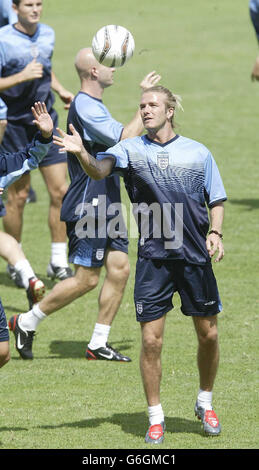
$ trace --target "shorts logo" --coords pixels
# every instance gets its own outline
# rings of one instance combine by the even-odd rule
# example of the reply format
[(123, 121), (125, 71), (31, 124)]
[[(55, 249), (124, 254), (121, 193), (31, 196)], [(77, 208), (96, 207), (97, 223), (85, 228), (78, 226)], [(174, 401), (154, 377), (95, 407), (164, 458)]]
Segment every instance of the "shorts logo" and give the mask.
[(203, 304), (206, 306), (209, 305), (212, 305), (216, 303), (216, 301), (215, 301), (211, 300), (213, 301), (209, 301)]
[(143, 303), (141, 302), (136, 302), (136, 309), (138, 314), (141, 315), (143, 312)]
[(167, 168), (169, 164), (169, 153), (167, 152), (161, 152), (157, 153), (157, 164), (160, 169), (163, 170), (167, 169)]
[(103, 259), (104, 255), (104, 249), (97, 249), (96, 254), (96, 259), (100, 261), (101, 260)]

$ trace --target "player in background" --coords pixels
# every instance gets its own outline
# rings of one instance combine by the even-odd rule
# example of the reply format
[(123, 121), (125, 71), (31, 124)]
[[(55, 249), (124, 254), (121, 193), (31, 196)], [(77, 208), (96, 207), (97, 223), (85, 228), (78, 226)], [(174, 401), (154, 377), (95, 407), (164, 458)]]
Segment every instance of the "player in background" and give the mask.
[[(37, 129), (31, 123), (30, 107), (32, 102), (37, 100), (44, 101), (56, 127), (58, 120), (57, 114), (53, 107), (54, 100), (53, 89), (65, 103), (65, 108), (69, 107), (73, 95), (60, 84), (52, 70), (51, 58), (53, 53), (55, 38), (54, 31), (47, 25), (40, 23), (43, 2), (39, 0), (13, 0), (13, 8), (19, 20), (13, 25), (7, 25), (0, 29), (0, 96), (4, 101), (8, 109), (8, 121), (1, 147), (2, 151), (15, 152), (22, 148), (33, 139)], [(51, 146), (49, 153), (41, 163), (39, 167), (47, 188), (50, 197), (49, 216), (48, 220), (51, 237), (51, 256), (47, 274), (52, 278), (64, 279), (72, 275), (67, 260), (67, 244), (65, 224), (60, 221), (60, 211), (62, 199), (68, 187), (66, 179), (67, 171), (66, 155), (58, 155), (54, 146)], [(9, 187), (6, 208), (7, 212), (3, 219), (4, 229), (20, 243), (22, 236), (23, 213), (30, 186), (30, 173), (28, 172), (18, 181)]]
[[(53, 123), (51, 118), (47, 111), (44, 103), (36, 102), (32, 108), (34, 123), (40, 132), (35, 135), (33, 142), (20, 151), (13, 154), (4, 153), (0, 152), (0, 196), (7, 187), (13, 182), (22, 176), (26, 171), (35, 169), (47, 153), (51, 145), (52, 141)], [(41, 285), (36, 286), (33, 272), (28, 271), (26, 264), (22, 267), (22, 263), (24, 259), (22, 252), (18, 252), (11, 236), (8, 247), (4, 252), (12, 257), (14, 264), (18, 258), (21, 265), (21, 269), (24, 279), (27, 279), (27, 276), (31, 276), (28, 280), (29, 287), (27, 293), (29, 300), (33, 303), (42, 297)], [(9, 333), (4, 309), (0, 298), (0, 368), (8, 362), (10, 358), (9, 345)], [(7, 235), (0, 233), (0, 245), (2, 250), (2, 235)], [(13, 248), (13, 253), (9, 254), (8, 250)]]
[[(8, 24), (13, 24), (17, 22), (17, 16), (14, 11), (12, 7), (12, 0), (1, 0), (0, 5), (0, 27), (4, 26)], [(1, 144), (7, 123), (7, 108), (5, 104), (0, 97), (0, 144)], [(27, 203), (32, 202), (36, 202), (37, 198), (34, 188), (30, 187), (28, 196), (26, 201)], [(14, 271), (10, 273), (8, 268), (8, 273), (10, 276), (15, 281), (18, 286), (23, 287), (21, 283), (19, 275)]]
[[(68, 154), (68, 166), (71, 183), (62, 204), (61, 218), (66, 222), (69, 241), (69, 261), (75, 265), (75, 276), (57, 284), (47, 296), (27, 314), (19, 315), (11, 318), (10, 326), (16, 337), (26, 338), (26, 334), (35, 331), (41, 321), (48, 316), (96, 287), (98, 283), (102, 266), (105, 266), (106, 274), (99, 298), (99, 311), (92, 337), (86, 351), (86, 358), (90, 360), (111, 360), (129, 362), (130, 358), (121, 354), (109, 345), (108, 340), (112, 322), (119, 308), (129, 274), (128, 249), (128, 241), (126, 229), (115, 239), (109, 238), (107, 231), (102, 235), (98, 235), (99, 210), (103, 210), (105, 215), (104, 224), (115, 216), (108, 217), (106, 209), (110, 203), (120, 203), (120, 181), (118, 175), (99, 182), (89, 178), (74, 155)], [(75, 64), (81, 83), (81, 88), (71, 105), (68, 117), (68, 123), (73, 123), (82, 137), (85, 147), (95, 155), (98, 151), (107, 149), (121, 140), (141, 134), (144, 131), (139, 109), (131, 121), (125, 127), (113, 118), (102, 100), (105, 89), (113, 84), (115, 69), (103, 66), (96, 61), (90, 48), (84, 48), (77, 54)], [(91, 209), (96, 223), (96, 230), (93, 238), (82, 236), (77, 231), (84, 225), (86, 213)], [(150, 87), (160, 80), (160, 76), (154, 72), (150, 72), (143, 80), (140, 85), (142, 90)], [(19, 348), (16, 340), (16, 346), (21, 357), (32, 359), (33, 355), (31, 350), (23, 346)], [(103, 195), (105, 199), (105, 206), (101, 207)]]
[[(221, 432), (221, 426), (212, 405), (212, 393), (219, 361), (219, 351), (217, 317), (222, 308), (215, 277), (212, 269), (211, 258), (216, 254), (215, 262), (219, 262), (223, 258), (222, 227), (226, 194), (216, 163), (210, 152), (204, 145), (175, 133), (174, 128), (174, 115), (176, 107), (180, 105), (179, 98), (164, 87), (158, 86), (145, 91), (142, 95), (140, 103), (140, 111), (147, 135), (123, 141), (104, 152), (98, 153), (96, 159), (87, 152), (79, 134), (71, 125), (72, 136), (60, 131), (61, 138), (54, 136), (54, 142), (63, 149), (76, 155), (81, 165), (90, 177), (99, 180), (117, 172), (124, 177), (125, 185), (132, 203), (137, 203), (141, 215), (138, 219), (139, 237), (134, 297), (137, 319), (140, 323), (142, 334), (142, 345), (140, 365), (144, 389), (147, 400), (150, 425), (146, 434), (145, 442), (158, 445), (164, 441), (165, 420), (160, 398), (160, 385), (162, 372), (161, 355), (166, 315), (172, 308), (172, 297), (176, 290), (180, 295), (182, 313), (192, 317), (198, 340), (198, 351), (199, 389), (194, 409), (197, 416), (202, 422), (205, 434), (215, 436)], [(143, 234), (141, 218), (147, 213), (147, 207), (153, 205), (153, 224), (149, 223), (149, 232)], [(156, 232), (160, 226), (160, 233)]]
[[(0, 27), (4, 26), (8, 24), (12, 24), (16, 22), (17, 20), (17, 16), (14, 11), (12, 7), (12, 0), (1, 0), (0, 7)], [(7, 108), (5, 104), (1, 98), (0, 99), (0, 144), (1, 144), (6, 127), (7, 123)]]
[[(29, 301), (29, 305), (31, 305), (42, 298), (45, 288), (43, 282), (37, 278), (30, 264), (26, 258), (19, 243), (10, 235), (4, 232), (0, 231), (0, 256), (7, 261), (8, 266), (13, 266), (11, 276), (15, 281), (17, 285), (26, 289), (27, 294)], [(0, 27), (10, 24), (14, 24), (17, 20), (17, 16), (12, 7), (12, 0), (2, 0), (0, 4)], [(7, 124), (7, 107), (0, 97), (0, 144), (1, 144)], [(5, 210), (0, 194), (0, 216), (5, 215)], [(35, 192), (30, 188), (31, 196), (36, 197)]]
[[(250, 0), (249, 5), (250, 16), (256, 35), (258, 43), (259, 43), (259, 0)], [(259, 55), (256, 59), (251, 75), (252, 82), (256, 80), (259, 81)]]

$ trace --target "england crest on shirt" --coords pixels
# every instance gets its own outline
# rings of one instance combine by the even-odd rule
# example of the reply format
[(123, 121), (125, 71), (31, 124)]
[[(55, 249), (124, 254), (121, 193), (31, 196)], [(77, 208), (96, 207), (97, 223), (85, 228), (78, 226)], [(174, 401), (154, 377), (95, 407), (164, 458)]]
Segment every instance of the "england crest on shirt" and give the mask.
[(35, 61), (38, 58), (39, 54), (39, 50), (37, 44), (33, 43), (31, 46), (30, 51), (33, 58)]
[(97, 249), (96, 254), (96, 259), (100, 261), (104, 258), (104, 249)]
[(157, 153), (157, 163), (158, 167), (162, 170), (166, 170), (168, 168), (169, 162), (169, 153), (167, 152), (161, 152)]

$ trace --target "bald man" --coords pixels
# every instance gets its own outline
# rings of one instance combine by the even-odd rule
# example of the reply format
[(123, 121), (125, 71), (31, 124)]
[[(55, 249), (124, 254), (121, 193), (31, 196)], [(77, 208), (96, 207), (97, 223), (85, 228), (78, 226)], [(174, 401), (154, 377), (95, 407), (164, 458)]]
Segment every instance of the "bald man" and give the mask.
[[(107, 270), (98, 300), (98, 314), (91, 340), (87, 347), (85, 355), (88, 360), (101, 360), (127, 362), (132, 360), (107, 344), (111, 326), (120, 305), (129, 275), (128, 246), (127, 233), (123, 218), (116, 224), (115, 213), (111, 208), (120, 207), (120, 181), (117, 175), (98, 181), (92, 180), (82, 169), (76, 157), (72, 154), (68, 154), (68, 167), (71, 183), (62, 204), (61, 219), (66, 223), (69, 242), (69, 260), (75, 266), (75, 276), (56, 284), (50, 293), (27, 313), (12, 317), (9, 324), (15, 335), (17, 349), (23, 359), (33, 359), (31, 340), (29, 345), (26, 338), (34, 332), (42, 320), (96, 287), (99, 281), (102, 265)], [(113, 84), (115, 68), (109, 68), (99, 64), (94, 57), (91, 48), (84, 48), (76, 56), (75, 65), (82, 86), (70, 106), (68, 117), (68, 126), (71, 122), (79, 133), (87, 150), (93, 155), (114, 145), (123, 139), (141, 135), (143, 127), (139, 109), (126, 127), (114, 119), (102, 101), (104, 90)], [(144, 90), (156, 84), (162, 78), (153, 71), (146, 76), (140, 84), (140, 88)]]

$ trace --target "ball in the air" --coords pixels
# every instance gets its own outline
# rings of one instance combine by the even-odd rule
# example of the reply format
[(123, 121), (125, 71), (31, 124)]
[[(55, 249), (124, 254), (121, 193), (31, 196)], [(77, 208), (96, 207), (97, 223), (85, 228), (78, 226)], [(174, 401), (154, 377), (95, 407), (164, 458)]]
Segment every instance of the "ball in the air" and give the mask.
[(116, 25), (107, 25), (98, 30), (93, 38), (92, 43), (92, 50), (95, 57), (100, 64), (110, 67), (120, 67), (124, 65), (132, 56), (134, 52), (135, 47), (135, 43), (132, 35), (127, 29), (122, 26)]

